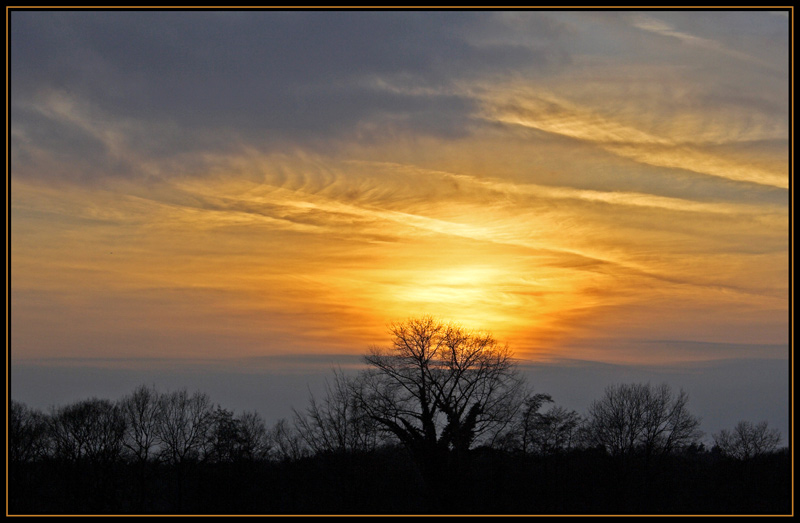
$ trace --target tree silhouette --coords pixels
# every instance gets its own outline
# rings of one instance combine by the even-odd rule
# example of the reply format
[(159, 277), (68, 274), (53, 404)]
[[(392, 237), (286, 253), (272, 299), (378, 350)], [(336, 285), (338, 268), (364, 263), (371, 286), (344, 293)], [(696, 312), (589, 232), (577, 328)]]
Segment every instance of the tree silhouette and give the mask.
[(252, 461), (260, 461), (268, 458), (272, 446), (264, 419), (256, 411), (245, 411), (236, 418), (239, 435), (240, 448), (239, 450), (241, 459)]
[(700, 421), (689, 412), (687, 407), (688, 395), (682, 390), (676, 395), (666, 383), (656, 387), (649, 384), (620, 384), (606, 388), (604, 397), (593, 402), (589, 407), (587, 421), (584, 430), (586, 441), (590, 446), (602, 446), (613, 455), (625, 455), (640, 451), (647, 455), (658, 454), (667, 454), (697, 442), (702, 434), (699, 429)]
[(578, 413), (559, 406), (554, 406), (544, 412), (539, 412), (544, 404), (553, 402), (549, 394), (532, 394), (527, 397), (509, 429), (498, 439), (497, 446), (504, 449), (539, 455), (547, 455), (573, 448), (577, 442), (579, 429), (582, 421)]
[(769, 429), (766, 420), (756, 424), (744, 420), (737, 423), (732, 431), (724, 429), (712, 436), (716, 445), (722, 454), (737, 459), (744, 460), (769, 453), (774, 452), (781, 440), (781, 435), (778, 429)]
[(122, 398), (119, 403), (120, 409), (126, 423), (125, 437), (123, 443), (128, 452), (139, 462), (145, 462), (150, 460), (159, 443), (159, 421), (160, 409), (158, 392), (153, 388), (141, 384), (130, 394)]
[(392, 345), (388, 348), (373, 348), (365, 360), (372, 367), (363, 374), (357, 391), (363, 410), (374, 420), (403, 443), (429, 476), (440, 472), (449, 454), (463, 455), (481, 435), (505, 426), (510, 422), (519, 407), (524, 391), (524, 383), (517, 372), (508, 347), (501, 345), (489, 334), (468, 331), (462, 327), (441, 322), (427, 316), (391, 325)]
[(353, 388), (358, 386), (358, 380), (350, 378), (340, 370), (334, 370), (333, 383), (325, 381), (325, 395), (320, 402), (312, 394), (309, 400), (309, 404), (304, 413), (295, 411), (295, 425), (301, 436), (314, 453), (336, 453), (374, 450), (378, 444), (378, 435), (377, 424), (367, 413), (358, 399), (358, 392)]
[(242, 440), (239, 420), (235, 418), (233, 412), (218, 405), (210, 416), (207, 434), (207, 444), (205, 450), (205, 459), (211, 462), (233, 462), (241, 459)]
[(293, 427), (287, 419), (281, 417), (268, 432), (267, 436), (270, 443), (271, 448), (270, 452), (271, 456), (280, 461), (294, 461), (309, 455), (309, 450), (298, 430)]
[(8, 418), (8, 452), (9, 460), (13, 463), (35, 461), (40, 459), (46, 455), (49, 449), (48, 419), (43, 413), (17, 401), (11, 401)]
[[(549, 395), (526, 393), (511, 364), (502, 368), (511, 378), (495, 381), (493, 386), (480, 384), (476, 377), (503, 358), (473, 353), (468, 365), (441, 362), (449, 354), (444, 336), (452, 326), (423, 322), (415, 335), (435, 334), (419, 341), (429, 355), (424, 372), (413, 373), (399, 361), (390, 361), (400, 378), (421, 377), (415, 391), (429, 391), (428, 419), (418, 398), (376, 367), (354, 378), (336, 372), (322, 399), (312, 401), (307, 420), (313, 435), (302, 434), (304, 425), (281, 420), (269, 430), (256, 412), (239, 413), (213, 406), (205, 394), (182, 391), (162, 394), (141, 386), (117, 403), (95, 398), (53, 409), (48, 416), (13, 400), (8, 404), (8, 509), (11, 514), (108, 514), (115, 513), (168, 514), (434, 513), (495, 514), (746, 513), (783, 514), (791, 509), (791, 464), (789, 451), (774, 452), (781, 435), (765, 423), (740, 422), (733, 430), (716, 433), (714, 452), (740, 459), (759, 457), (743, 463), (717, 458), (696, 442), (698, 421), (686, 410), (687, 397), (664, 386), (620, 385), (608, 388), (604, 397), (595, 402), (582, 430), (593, 449), (574, 443), (578, 414), (554, 405)], [(505, 402), (485, 423), (476, 415), (469, 447), (452, 437), (459, 426), (471, 425), (470, 413)], [(497, 396), (472, 396), (472, 403), (455, 401), (462, 389), (444, 386), (461, 379), (464, 387), (489, 391)], [(368, 418), (383, 431), (350, 432), (350, 427)], [(132, 431), (131, 420), (150, 420), (147, 430)], [(452, 405), (461, 405), (462, 424), (453, 423)], [(376, 448), (358, 443), (365, 433), (376, 439)], [(375, 417), (391, 415), (396, 427), (380, 423)], [(426, 433), (421, 422), (427, 419), (436, 431)], [(152, 406), (155, 398), (159, 413), (153, 425)], [(323, 430), (332, 443), (317, 443)], [(148, 415), (131, 416), (132, 405)], [(454, 402), (447, 408), (440, 405), (451, 396)], [(431, 447), (425, 447), (425, 437), (435, 438)]]
[(159, 399), (158, 436), (162, 443), (162, 456), (167, 462), (178, 463), (198, 460), (202, 455), (212, 417), (212, 406), (209, 398), (205, 393), (196, 392), (190, 396), (185, 388), (176, 392), (162, 394)]
[(125, 433), (125, 420), (118, 406), (108, 400), (93, 398), (55, 409), (50, 418), (50, 425), (54, 448), (54, 457), (69, 460), (107, 463), (116, 461), (121, 458)]

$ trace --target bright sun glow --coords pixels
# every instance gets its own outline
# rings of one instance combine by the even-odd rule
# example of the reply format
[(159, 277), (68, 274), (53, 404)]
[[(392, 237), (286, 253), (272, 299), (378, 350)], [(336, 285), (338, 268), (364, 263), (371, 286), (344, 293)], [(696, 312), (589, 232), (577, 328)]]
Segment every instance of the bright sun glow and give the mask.
[(421, 274), (397, 297), (406, 301), (429, 305), (451, 304), (457, 304), (468, 307), (475, 307), (481, 302), (487, 302), (491, 296), (491, 292), (500, 276), (500, 271), (489, 267), (471, 266), (432, 270)]

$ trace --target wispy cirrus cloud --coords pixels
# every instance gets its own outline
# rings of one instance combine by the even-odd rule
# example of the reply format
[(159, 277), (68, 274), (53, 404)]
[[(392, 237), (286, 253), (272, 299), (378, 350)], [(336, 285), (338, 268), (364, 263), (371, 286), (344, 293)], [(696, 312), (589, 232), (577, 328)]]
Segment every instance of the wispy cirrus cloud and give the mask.
[[(216, 350), (240, 358), (296, 352), (351, 354), (382, 339), (386, 321), (429, 312), (493, 329), (527, 357), (570, 350), (581, 339), (669, 339), (675, 331), (687, 339), (720, 342), (751, 335), (752, 350), (781, 341), (775, 331), (787, 309), (788, 159), (785, 72), (778, 49), (787, 42), (782, 19), (764, 14), (681, 17), (680, 13), (554, 12), (185, 12), (19, 12), (11, 15), (12, 256), (14, 343), (22, 355), (100, 357), (113, 345), (125, 357), (213, 358)], [(632, 350), (608, 358), (632, 358)]]
[[(614, 154), (645, 164), (663, 167), (682, 169), (737, 181), (744, 181), (788, 189), (788, 178), (785, 171), (746, 165), (715, 155), (704, 148), (703, 139), (698, 140), (690, 135), (678, 136), (654, 134), (604, 115), (602, 111), (579, 106), (555, 96), (529, 92), (517, 94), (512, 90), (507, 98), (501, 95), (487, 103), (487, 118), (500, 122), (527, 127), (558, 135), (592, 143)], [(746, 141), (761, 139), (776, 139), (784, 134), (780, 129), (756, 129), (753, 134), (748, 133), (738, 138)], [(731, 137), (725, 136), (719, 138), (723, 144), (731, 141)], [(705, 137), (705, 140), (714, 144), (713, 137)]]
[(757, 62), (757, 58), (741, 52), (731, 49), (712, 39), (701, 37), (679, 30), (672, 25), (661, 20), (656, 17), (640, 13), (631, 15), (631, 24), (638, 29), (664, 36), (675, 38), (686, 44), (703, 48), (728, 55), (729, 56), (748, 61)]

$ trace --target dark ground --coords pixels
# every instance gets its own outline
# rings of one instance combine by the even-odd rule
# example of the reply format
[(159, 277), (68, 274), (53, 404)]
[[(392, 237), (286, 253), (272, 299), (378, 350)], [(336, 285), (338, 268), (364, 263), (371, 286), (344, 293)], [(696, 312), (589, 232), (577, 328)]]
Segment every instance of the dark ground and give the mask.
[(788, 450), (746, 461), (736, 461), (705, 450), (680, 455), (646, 459), (642, 456), (614, 458), (601, 451), (582, 450), (542, 458), (481, 449), (475, 450), (458, 467), (452, 466), (439, 484), (427, 486), (403, 448), (388, 448), (367, 454), (325, 455), (287, 462), (186, 463), (181, 465), (118, 463), (86, 463), (49, 460), (33, 463), (11, 463), (9, 471), (9, 514), (507, 514), (791, 514), (791, 459)]

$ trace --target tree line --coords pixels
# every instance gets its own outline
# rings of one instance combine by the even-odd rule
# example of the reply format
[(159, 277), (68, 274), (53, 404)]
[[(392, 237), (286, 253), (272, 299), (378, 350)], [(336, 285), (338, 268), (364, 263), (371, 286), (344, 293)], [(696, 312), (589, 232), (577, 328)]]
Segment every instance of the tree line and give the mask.
[[(402, 459), (408, 482), (426, 493), (421, 507), (436, 510), (453, 505), (447, 500), (464, 499), (485, 478), (474, 476), (476, 467), (506, 463), (555, 463), (561, 460), (603, 460), (620, 478), (641, 470), (649, 481), (668, 462), (702, 454), (731, 462), (748, 462), (779, 453), (780, 433), (765, 423), (743, 422), (713, 435), (714, 447), (708, 451), (701, 441), (700, 421), (688, 408), (688, 395), (665, 384), (618, 384), (607, 387), (602, 397), (592, 402), (584, 415), (555, 404), (551, 395), (534, 392), (522, 377), (509, 348), (489, 335), (423, 316), (390, 326), (391, 345), (373, 348), (365, 357), (366, 369), (353, 376), (335, 370), (319, 398), (311, 395), (307, 406), (269, 427), (256, 411), (234, 412), (213, 403), (206, 393), (183, 390), (162, 392), (144, 384), (117, 401), (93, 398), (41, 412), (13, 400), (9, 405), (8, 432), (11, 493), (20, 492), (21, 505), (29, 509), (36, 499), (27, 497), (45, 470), (56, 468), (104, 478), (124, 470), (129, 480), (138, 473), (138, 493), (148, 492), (145, 483), (156, 483), (167, 472), (178, 504), (160, 498), (168, 511), (182, 509), (188, 476), (204, 470), (265, 466), (270, 470), (297, 471), (313, 462), (328, 463), (332, 459), (342, 467), (352, 466), (353, 460)], [(152, 511), (156, 506), (142, 499), (128, 508)], [(369, 475), (361, 465), (351, 479), (357, 483)], [(102, 493), (106, 484), (85, 492)]]

